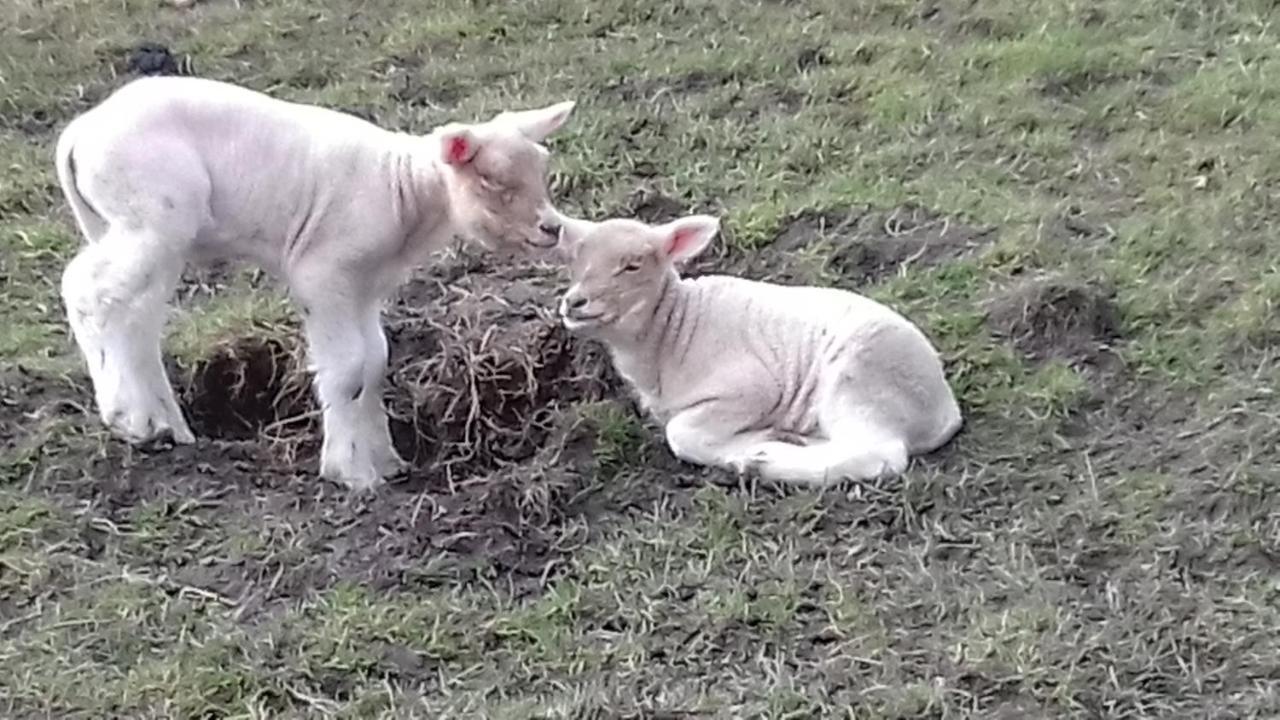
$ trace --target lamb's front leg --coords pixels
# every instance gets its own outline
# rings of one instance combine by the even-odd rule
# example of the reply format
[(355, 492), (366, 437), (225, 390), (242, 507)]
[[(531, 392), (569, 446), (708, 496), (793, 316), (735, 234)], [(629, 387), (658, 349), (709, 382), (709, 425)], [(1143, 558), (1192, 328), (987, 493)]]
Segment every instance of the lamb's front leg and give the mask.
[(382, 395), (389, 352), (386, 335), (382, 327), (380, 313), (375, 304), (367, 314), (363, 325), (364, 345), (372, 351), (364, 366), (364, 387), (360, 402), (364, 415), (364, 425), (369, 430), (372, 455), (375, 466), (383, 477), (391, 477), (403, 471), (409, 465), (396, 451), (390, 432), (388, 418)]
[(816, 486), (823, 486), (847, 480), (867, 481), (903, 472), (908, 461), (903, 443), (886, 440), (870, 441), (865, 437), (852, 437), (838, 441), (819, 439), (800, 445), (777, 441), (766, 441), (748, 449), (749, 463), (764, 478), (776, 481)]
[(666, 435), (669, 446), (677, 457), (688, 462), (732, 470), (739, 473), (754, 472), (768, 480), (814, 486), (821, 486), (845, 480), (869, 480), (900, 473), (906, 468), (907, 457), (904, 445), (900, 442), (861, 430), (841, 433), (837, 440), (790, 435), (775, 428), (746, 429), (760, 426), (750, 414), (740, 410), (735, 403), (727, 401), (703, 404), (677, 415), (667, 424)]
[(704, 403), (676, 415), (666, 424), (665, 434), (668, 445), (675, 457), (690, 463), (727, 469), (741, 474), (752, 468), (751, 449), (770, 438), (768, 431), (742, 430), (752, 424), (742, 413), (735, 403), (725, 401)]
[(345, 277), (312, 273), (292, 282), (294, 295), (302, 304), (316, 390), (322, 412), (323, 438), (320, 467), (321, 476), (356, 489), (370, 489), (380, 484), (390, 468), (388, 456), (394, 456), (382, 406), (380, 386), (386, 365), (386, 340), (375, 342), (368, 328), (379, 326), (376, 301)]

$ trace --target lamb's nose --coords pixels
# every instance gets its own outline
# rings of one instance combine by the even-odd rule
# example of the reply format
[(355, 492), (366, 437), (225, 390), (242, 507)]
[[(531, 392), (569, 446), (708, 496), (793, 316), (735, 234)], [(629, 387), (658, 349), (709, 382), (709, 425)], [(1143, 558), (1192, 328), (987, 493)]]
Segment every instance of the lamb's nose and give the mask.
[(539, 231), (550, 237), (559, 239), (562, 227), (559, 223), (554, 222), (545, 221), (539, 224)]
[(571, 310), (579, 310), (586, 306), (588, 301), (586, 297), (579, 295), (566, 297), (565, 303), (567, 308)]

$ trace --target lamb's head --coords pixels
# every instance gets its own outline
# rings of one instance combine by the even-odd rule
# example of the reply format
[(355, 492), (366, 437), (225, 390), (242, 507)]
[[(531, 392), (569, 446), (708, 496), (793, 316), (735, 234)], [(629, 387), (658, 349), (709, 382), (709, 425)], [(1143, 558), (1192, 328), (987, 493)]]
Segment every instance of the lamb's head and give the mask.
[(677, 265), (696, 256), (704, 250), (719, 230), (719, 222), (714, 216), (694, 215), (657, 226), (626, 219), (613, 219), (598, 223), (564, 218), (565, 251), (568, 255), (571, 286), (562, 299), (559, 310), (565, 326), (572, 331), (584, 334), (634, 333), (653, 317), (655, 308), (672, 282), (678, 279)]
[(559, 241), (561, 221), (547, 190), (549, 152), (541, 144), (544, 139), (563, 125), (574, 107), (574, 102), (565, 102), (540, 109), (501, 113), (485, 123), (468, 125), (452, 124), (440, 128), (435, 134), (439, 141), (440, 158), (455, 228), (459, 233), (491, 250), (522, 251), (532, 248), (550, 249)]

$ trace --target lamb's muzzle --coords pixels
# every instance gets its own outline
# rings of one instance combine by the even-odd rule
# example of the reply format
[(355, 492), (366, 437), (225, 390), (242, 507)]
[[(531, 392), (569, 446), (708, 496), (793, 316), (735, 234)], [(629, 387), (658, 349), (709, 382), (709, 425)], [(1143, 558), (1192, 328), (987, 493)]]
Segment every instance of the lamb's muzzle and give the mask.
[(592, 312), (589, 307), (589, 299), (583, 294), (577, 285), (569, 289), (562, 298), (559, 304), (559, 314), (566, 328), (572, 330), (580, 330), (594, 323), (601, 321), (603, 317), (603, 313)]

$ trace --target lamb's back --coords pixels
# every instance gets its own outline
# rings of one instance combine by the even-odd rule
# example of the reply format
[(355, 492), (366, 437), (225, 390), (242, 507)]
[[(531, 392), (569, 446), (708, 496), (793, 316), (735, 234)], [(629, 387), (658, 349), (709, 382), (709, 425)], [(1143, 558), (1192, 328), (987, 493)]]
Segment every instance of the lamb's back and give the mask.
[(814, 330), (844, 333), (887, 322), (893, 324), (906, 321), (899, 314), (882, 304), (859, 294), (839, 288), (802, 285), (786, 285), (723, 275), (707, 275), (691, 280), (699, 288), (705, 308), (722, 322), (752, 325), (766, 323), (805, 332)]

